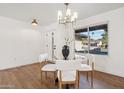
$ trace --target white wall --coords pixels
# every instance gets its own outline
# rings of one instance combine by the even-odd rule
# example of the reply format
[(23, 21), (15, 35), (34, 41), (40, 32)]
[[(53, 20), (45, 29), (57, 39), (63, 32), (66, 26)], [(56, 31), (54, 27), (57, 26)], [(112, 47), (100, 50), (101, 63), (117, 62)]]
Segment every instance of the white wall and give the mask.
[[(95, 68), (97, 70), (109, 73), (120, 76), (124, 77), (124, 45), (124, 41), (123, 43), (124, 37), (124, 8), (120, 8), (120, 9), (115, 10), (105, 13), (95, 16), (87, 18), (88, 19), (81, 20), (77, 22), (76, 28), (81, 28), (89, 25), (102, 23), (105, 22), (109, 22), (109, 54), (108, 56), (104, 56), (96, 55)], [(70, 36), (72, 39), (74, 36), (74, 32), (71, 26), (67, 26), (66, 28), (68, 31), (66, 31), (64, 26), (60, 25), (59, 25), (56, 23), (49, 26), (45, 27), (44, 31), (48, 31), (48, 32), (53, 30), (51, 29), (55, 29), (55, 31), (58, 37), (54, 37), (58, 40), (56, 40), (57, 50), (55, 50), (59, 52), (57, 54), (58, 58), (60, 55), (62, 59), (62, 55), (61, 51), (62, 47), (64, 44), (64, 37), (66, 36)], [(71, 57), (69, 58), (73, 58), (74, 54), (74, 42), (72, 42), (72, 44), (70, 46), (71, 53), (70, 54)], [(69, 27), (69, 29), (67, 29), (67, 28)], [(46, 32), (42, 32), (44, 33)]]
[[(60, 24), (56, 23), (53, 24), (45, 27), (44, 26), (44, 30), (43, 28), (41, 33), (42, 37), (44, 37), (45, 41), (43, 41), (46, 46), (48, 44), (50, 48), (47, 48), (45, 45), (44, 48), (45, 52), (48, 52), (50, 57), (52, 57), (50, 52), (51, 52), (51, 46), (52, 44), (50, 42), (51, 37), (49, 36), (48, 35), (46, 39), (46, 34), (53, 32), (54, 32), (54, 45), (56, 45), (55, 54), (55, 56), (59, 59), (63, 59), (62, 50), (63, 45), (65, 45), (65, 38), (67, 37), (71, 37), (69, 38), (73, 39), (73, 35), (71, 34), (74, 34), (69, 32), (71, 31), (72, 32), (73, 31), (72, 26), (71, 24), (67, 25)], [(74, 47), (73, 42), (69, 45), (71, 49), (70, 52), (69, 58), (73, 58), (74, 53), (72, 52), (74, 51), (73, 48)]]
[(108, 26), (109, 40), (109, 45), (108, 43), (109, 47), (108, 52), (109, 52), (108, 56), (104, 56), (96, 55), (96, 63), (95, 61), (96, 67), (95, 65), (96, 69), (97, 70), (109, 73), (120, 76), (124, 77), (124, 44), (123, 39), (124, 41), (124, 35), (123, 37), (124, 33), (124, 8), (119, 8), (121, 9), (118, 9), (102, 14), (96, 16), (90, 17), (84, 20), (80, 20), (77, 24), (77, 27), (75, 28), (81, 28), (89, 25), (98, 24), (104, 22), (108, 22)]
[(38, 55), (42, 52), (41, 49), (42, 49), (41, 34), (38, 30), (38, 28), (32, 28), (30, 23), (26, 23), (12, 19), (11, 19), (4, 17), (0, 16), (0, 69), (4, 69), (18, 66), (23, 65), (30, 64), (36, 62), (38, 62), (38, 58), (37, 60)]

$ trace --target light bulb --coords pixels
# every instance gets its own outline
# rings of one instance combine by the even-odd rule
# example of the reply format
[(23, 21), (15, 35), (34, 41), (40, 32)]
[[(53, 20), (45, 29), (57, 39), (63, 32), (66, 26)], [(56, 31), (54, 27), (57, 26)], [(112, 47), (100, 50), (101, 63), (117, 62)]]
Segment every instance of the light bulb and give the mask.
[(32, 23), (32, 26), (37, 26), (37, 24), (36, 23)]
[(67, 9), (66, 14), (66, 16), (71, 16), (71, 10), (69, 9)]
[(71, 22), (73, 22), (75, 19), (73, 15), (71, 18)]
[(76, 13), (75, 11), (73, 15), (76, 20), (78, 16), (77, 12)]
[(62, 13), (59, 9), (58, 14), (58, 20), (62, 19)]

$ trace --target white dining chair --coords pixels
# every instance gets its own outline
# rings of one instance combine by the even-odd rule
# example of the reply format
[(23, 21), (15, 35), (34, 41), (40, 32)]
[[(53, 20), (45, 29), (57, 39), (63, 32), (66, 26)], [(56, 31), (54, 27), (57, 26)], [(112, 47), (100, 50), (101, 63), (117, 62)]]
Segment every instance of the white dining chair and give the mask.
[[(79, 72), (86, 72), (87, 74), (87, 81), (88, 79), (88, 74), (91, 73), (91, 86), (93, 89), (93, 76), (94, 66), (95, 56), (91, 54), (87, 54), (86, 57), (87, 57), (87, 61), (84, 65), (84, 63), (80, 65), (82, 66), (79, 68)], [(80, 83), (80, 75), (79, 78), (78, 84), (80, 84), (79, 81)], [(80, 61), (81, 63), (81, 60), (76, 60), (78, 63)], [(81, 85), (77, 85), (79, 86)]]
[(74, 60), (79, 61), (83, 64), (88, 62), (88, 60), (87, 56), (81, 55), (79, 55), (75, 54), (75, 56)]
[(75, 54), (74, 60), (75, 59), (80, 59), (87, 60), (87, 57), (84, 55)]
[(76, 68), (78, 68), (80, 64), (79, 64), (73, 60), (56, 60), (56, 64), (58, 72), (57, 74), (59, 83), (57, 84), (59, 84), (59, 88), (62, 88), (62, 85), (65, 84), (75, 84), (75, 88), (78, 87), (78, 69)]
[[(75, 54), (75, 59), (76, 61), (80, 61), (82, 63), (80, 64), (85, 64), (89, 65), (89, 60), (87, 56), (85, 55), (83, 55)], [(88, 72), (86, 72), (87, 82), (88, 80)]]
[(41, 73), (41, 82), (42, 80), (42, 75), (44, 71), (45, 75), (46, 80), (47, 78), (47, 72), (53, 72), (54, 76), (54, 80), (56, 77), (56, 68), (55, 64), (50, 63), (52, 62), (49, 63), (48, 58), (48, 54), (46, 52), (45, 54), (42, 54), (39, 56), (39, 60), (41, 68), (40, 67)]

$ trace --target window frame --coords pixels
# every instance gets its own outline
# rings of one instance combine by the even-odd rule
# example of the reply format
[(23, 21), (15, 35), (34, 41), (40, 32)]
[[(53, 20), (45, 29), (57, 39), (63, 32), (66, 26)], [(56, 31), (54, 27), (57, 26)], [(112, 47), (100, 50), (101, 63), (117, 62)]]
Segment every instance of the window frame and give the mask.
[[(108, 47), (107, 47), (107, 54), (101, 55), (101, 54), (94, 54), (94, 55), (107, 56), (109, 55), (109, 21), (98, 23), (97, 24), (91, 24), (92, 25), (84, 26), (79, 28), (74, 29), (74, 40), (75, 40), (75, 34), (77, 32), (77, 30), (79, 30), (79, 29), (87, 29), (87, 32), (88, 32), (88, 50), (87, 50), (89, 55), (90, 54), (89, 50), (90, 51), (90, 47), (92, 46), (90, 45), (90, 35), (89, 35), (90, 30), (89, 29), (90, 29), (90, 27), (94, 27), (94, 26), (107, 25), (107, 30), (106, 30), (108, 35), (108, 44), (107, 45), (108, 45)], [(75, 49), (75, 43), (74, 43), (74, 49)], [(93, 30), (91, 30), (92, 32)], [(75, 41), (74, 41), (75, 42)], [(75, 51), (74, 51), (75, 52)], [(83, 54), (84, 54), (84, 53)]]

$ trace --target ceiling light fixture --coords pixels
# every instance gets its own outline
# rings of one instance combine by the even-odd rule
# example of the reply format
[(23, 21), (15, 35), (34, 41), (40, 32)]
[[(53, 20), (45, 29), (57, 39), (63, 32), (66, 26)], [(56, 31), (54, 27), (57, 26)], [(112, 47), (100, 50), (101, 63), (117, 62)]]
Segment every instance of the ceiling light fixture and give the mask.
[(34, 26), (37, 26), (38, 24), (37, 20), (35, 19), (33, 19), (31, 24)]
[(69, 4), (70, 3), (65, 3), (66, 8), (65, 15), (63, 18), (62, 11), (59, 10), (58, 13), (58, 20), (59, 24), (73, 23), (76, 23), (77, 17), (78, 17), (77, 12), (74, 12), (72, 16), (72, 14), (71, 11), (68, 6)]

